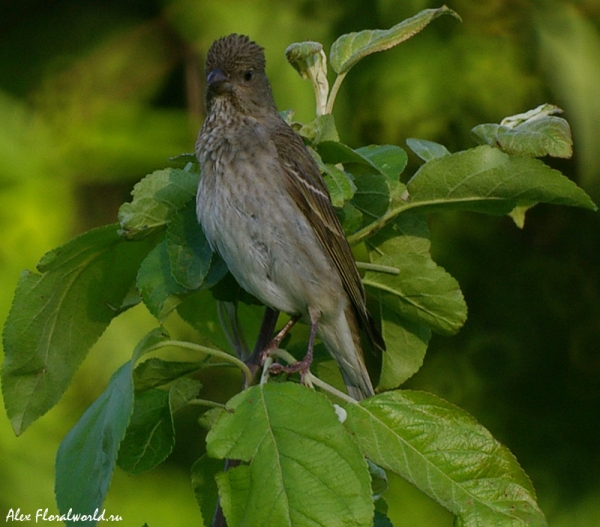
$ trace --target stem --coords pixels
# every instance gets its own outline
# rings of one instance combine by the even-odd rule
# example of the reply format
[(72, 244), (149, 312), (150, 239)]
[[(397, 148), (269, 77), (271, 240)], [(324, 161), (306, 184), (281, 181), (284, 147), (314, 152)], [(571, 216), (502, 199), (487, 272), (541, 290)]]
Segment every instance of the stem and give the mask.
[(278, 348), (269, 353), (272, 355), (274, 355), (285, 360), (288, 364), (292, 364), (298, 361), (295, 357), (285, 350)]
[(408, 202), (389, 210), (382, 216), (372, 223), (357, 231), (355, 233), (348, 237), (348, 242), (351, 246), (362, 242), (383, 227), (397, 216), (402, 213), (415, 208), (432, 206), (433, 205), (439, 205), (440, 200), (429, 200), (431, 201)]
[(338, 74), (336, 78), (330, 92), (326, 108), (326, 113), (331, 114), (336, 97), (342, 83), (347, 73), (347, 72)]
[(237, 358), (223, 351), (197, 344), (183, 341), (170, 340), (158, 343), (148, 350), (148, 352), (170, 346), (183, 348), (217, 357), (226, 362), (231, 363), (238, 367), (242, 372), (248, 385), (252, 382), (252, 373), (246, 364)]
[(358, 401), (325, 382), (320, 379), (309, 372), (306, 376), (309, 376), (312, 383), (317, 386), (344, 401), (348, 403), (358, 404)]
[(397, 275), (401, 272), (398, 268), (366, 262), (358, 262), (357, 260), (356, 264), (359, 269), (363, 269), (369, 271), (379, 272), (393, 275)]
[(323, 95), (323, 91), (320, 86), (316, 77), (310, 73), (309, 74), (311, 82), (313, 85), (315, 95), (316, 107), (316, 113), (317, 117), (321, 116), (327, 113), (327, 87), (325, 87), (325, 92)]

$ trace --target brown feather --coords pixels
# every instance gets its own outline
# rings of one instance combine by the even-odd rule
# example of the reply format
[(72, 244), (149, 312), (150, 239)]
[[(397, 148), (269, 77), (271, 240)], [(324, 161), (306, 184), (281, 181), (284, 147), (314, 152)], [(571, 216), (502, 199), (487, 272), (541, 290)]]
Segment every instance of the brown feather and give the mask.
[(310, 222), (320, 241), (335, 264), (361, 325), (376, 346), (384, 350), (385, 344), (382, 337), (366, 307), (366, 296), (355, 261), (338, 218), (335, 213), (328, 190), (318, 167), (302, 140), (285, 122), (281, 121), (271, 136), (277, 150), (284, 172), (289, 193)]

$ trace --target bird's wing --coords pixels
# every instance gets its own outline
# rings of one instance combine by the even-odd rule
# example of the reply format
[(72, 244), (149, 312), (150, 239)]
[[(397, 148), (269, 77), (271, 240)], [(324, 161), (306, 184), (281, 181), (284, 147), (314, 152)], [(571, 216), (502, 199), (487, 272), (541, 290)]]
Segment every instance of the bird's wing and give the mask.
[(385, 349), (385, 344), (367, 309), (364, 289), (351, 251), (340, 223), (335, 213), (325, 182), (315, 161), (299, 136), (282, 120), (271, 137), (277, 150), (288, 190), (297, 205), (307, 218), (338, 271), (345, 289), (351, 300), (362, 326), (367, 332), (372, 342), (382, 349)]

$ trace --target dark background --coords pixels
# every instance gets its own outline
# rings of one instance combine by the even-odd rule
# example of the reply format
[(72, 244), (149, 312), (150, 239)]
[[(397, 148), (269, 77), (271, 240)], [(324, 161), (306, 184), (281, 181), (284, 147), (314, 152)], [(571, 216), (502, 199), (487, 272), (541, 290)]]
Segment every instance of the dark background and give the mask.
[[(231, 32), (247, 33), (266, 48), (269, 72), (279, 109), (295, 108), (297, 120), (308, 122), (314, 115), (312, 88), (285, 61), (283, 50), (293, 41), (316, 40), (328, 47), (343, 32), (389, 27), (425, 8), (441, 5), (430, 1), (354, 0), (256, 0), (88, 1), (0, 0), (0, 319), (6, 317), (20, 270), (33, 267), (45, 252), (92, 227), (116, 221), (117, 207), (128, 198), (132, 185), (150, 171), (166, 166), (168, 157), (191, 151), (202, 120), (203, 57), (213, 39)], [(600, 515), (600, 220), (597, 213), (539, 205), (529, 212), (523, 231), (509, 219), (462, 213), (431, 216), (434, 258), (459, 280), (469, 307), (469, 319), (457, 337), (433, 339), (423, 369), (406, 385), (435, 392), (468, 410), (512, 450), (533, 480), (552, 526), (596, 526)], [(575, 157), (567, 161), (546, 160), (578, 183), (600, 203), (600, 3), (596, 0), (459, 0), (445, 2), (463, 17), (462, 24), (448, 16), (435, 21), (419, 35), (395, 49), (366, 58), (346, 78), (334, 112), (343, 141), (353, 146), (375, 143), (404, 144), (405, 138), (416, 137), (442, 142), (452, 151), (472, 147), (469, 131), (476, 123), (495, 122), (547, 102), (561, 106), (574, 131)], [(138, 339), (156, 324), (141, 305), (115, 321), (91, 353), (62, 402), (18, 439), (14, 437), (7, 419), (0, 419), (0, 518), (18, 507), (27, 514), (47, 507), (54, 513), (53, 459), (62, 437), (104, 388), (111, 373), (129, 356)], [(200, 525), (188, 476), (198, 438), (190, 415), (178, 422), (181, 445), (163, 468), (134, 478), (117, 470), (106, 504), (107, 513), (124, 516), (124, 525)], [(396, 479), (388, 497), (395, 526), (451, 525), (451, 517)], [(182, 322), (174, 320), (173, 329), (194, 338)], [(417, 166), (416, 158), (410, 157), (409, 172)]]

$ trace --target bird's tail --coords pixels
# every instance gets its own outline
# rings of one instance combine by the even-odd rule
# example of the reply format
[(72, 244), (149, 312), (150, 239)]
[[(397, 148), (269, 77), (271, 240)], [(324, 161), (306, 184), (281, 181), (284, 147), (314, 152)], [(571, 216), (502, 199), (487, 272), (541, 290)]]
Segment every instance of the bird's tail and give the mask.
[(348, 306), (340, 315), (337, 320), (328, 321), (320, 324), (318, 330), (319, 336), (332, 356), (338, 364), (349, 394), (358, 401), (371, 396), (375, 393), (365, 365), (357, 320), (352, 308)]

